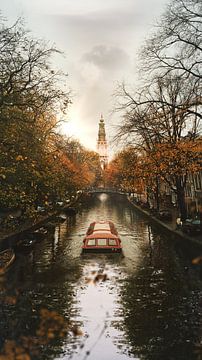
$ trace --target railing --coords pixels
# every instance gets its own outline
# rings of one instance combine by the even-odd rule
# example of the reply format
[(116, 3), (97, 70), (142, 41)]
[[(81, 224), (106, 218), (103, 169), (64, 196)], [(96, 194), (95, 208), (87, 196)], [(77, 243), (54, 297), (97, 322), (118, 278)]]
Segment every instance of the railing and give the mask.
[(119, 194), (123, 195), (127, 194), (123, 191), (119, 189), (112, 188), (108, 188), (103, 187), (99, 188), (94, 188), (88, 189), (88, 193), (104, 193)]

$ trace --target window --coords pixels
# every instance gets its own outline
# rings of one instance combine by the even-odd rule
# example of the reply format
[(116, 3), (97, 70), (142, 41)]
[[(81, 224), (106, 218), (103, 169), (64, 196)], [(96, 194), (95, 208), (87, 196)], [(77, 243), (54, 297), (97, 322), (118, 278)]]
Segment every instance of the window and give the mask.
[(101, 239), (103, 238), (97, 239), (97, 242), (98, 246), (106, 246), (107, 244), (107, 239), (103, 239)]
[(114, 239), (109, 239), (108, 242), (109, 246), (116, 246), (117, 244), (116, 240)]
[(96, 244), (95, 239), (89, 239), (87, 245), (88, 246), (95, 246)]

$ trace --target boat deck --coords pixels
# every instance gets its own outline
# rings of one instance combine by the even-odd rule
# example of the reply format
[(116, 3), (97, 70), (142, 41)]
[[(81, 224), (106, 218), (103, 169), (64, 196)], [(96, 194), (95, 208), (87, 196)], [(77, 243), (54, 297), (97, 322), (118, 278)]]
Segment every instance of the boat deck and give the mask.
[(110, 221), (102, 221), (98, 222), (93, 222), (90, 224), (85, 237), (83, 241), (82, 252), (121, 252), (122, 250), (121, 241), (115, 228), (114, 224)]

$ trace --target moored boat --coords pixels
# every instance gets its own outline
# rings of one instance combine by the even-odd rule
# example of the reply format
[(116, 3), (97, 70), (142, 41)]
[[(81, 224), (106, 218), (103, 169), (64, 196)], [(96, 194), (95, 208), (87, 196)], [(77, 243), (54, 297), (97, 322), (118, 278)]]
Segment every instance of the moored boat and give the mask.
[(15, 254), (13, 250), (10, 248), (0, 252), (0, 276), (4, 274), (8, 269), (13, 262), (14, 262), (15, 258)]
[(121, 241), (118, 235), (118, 233), (114, 225), (111, 221), (101, 221), (97, 222), (95, 221), (90, 224), (86, 233), (86, 235), (83, 241), (82, 252), (83, 253), (120, 253), (122, 252), (122, 248)]
[(36, 244), (37, 242), (36, 240), (28, 239), (21, 239), (16, 243), (15, 247), (15, 251), (18, 252), (28, 252), (32, 251), (32, 250)]
[(48, 230), (45, 228), (43, 227), (36, 230), (25, 233), (27, 234), (25, 235), (27, 239), (35, 241), (40, 241), (44, 239), (47, 235), (48, 234)]

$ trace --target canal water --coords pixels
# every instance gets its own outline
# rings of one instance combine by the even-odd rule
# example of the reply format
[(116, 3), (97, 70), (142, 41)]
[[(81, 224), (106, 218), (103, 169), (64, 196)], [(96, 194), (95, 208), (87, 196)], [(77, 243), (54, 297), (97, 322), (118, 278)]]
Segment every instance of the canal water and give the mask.
[[(172, 241), (156, 229), (131, 206), (122, 195), (109, 195), (102, 193), (93, 196), (81, 206), (77, 214), (56, 226), (55, 231), (29, 251), (17, 253), (15, 264), (5, 279), (1, 280), (1, 293), (2, 301), (0, 323), (0, 345), (2, 350), (0, 359), (30, 359), (115, 360), (139, 359), (150, 360), (189, 360), (200, 359), (197, 350), (200, 334), (200, 294), (201, 288), (200, 265), (191, 265), (191, 257), (196, 256)], [(103, 255), (99, 254), (81, 256), (81, 247), (83, 238), (90, 221), (111, 219), (115, 224), (121, 238), (124, 254)]]

